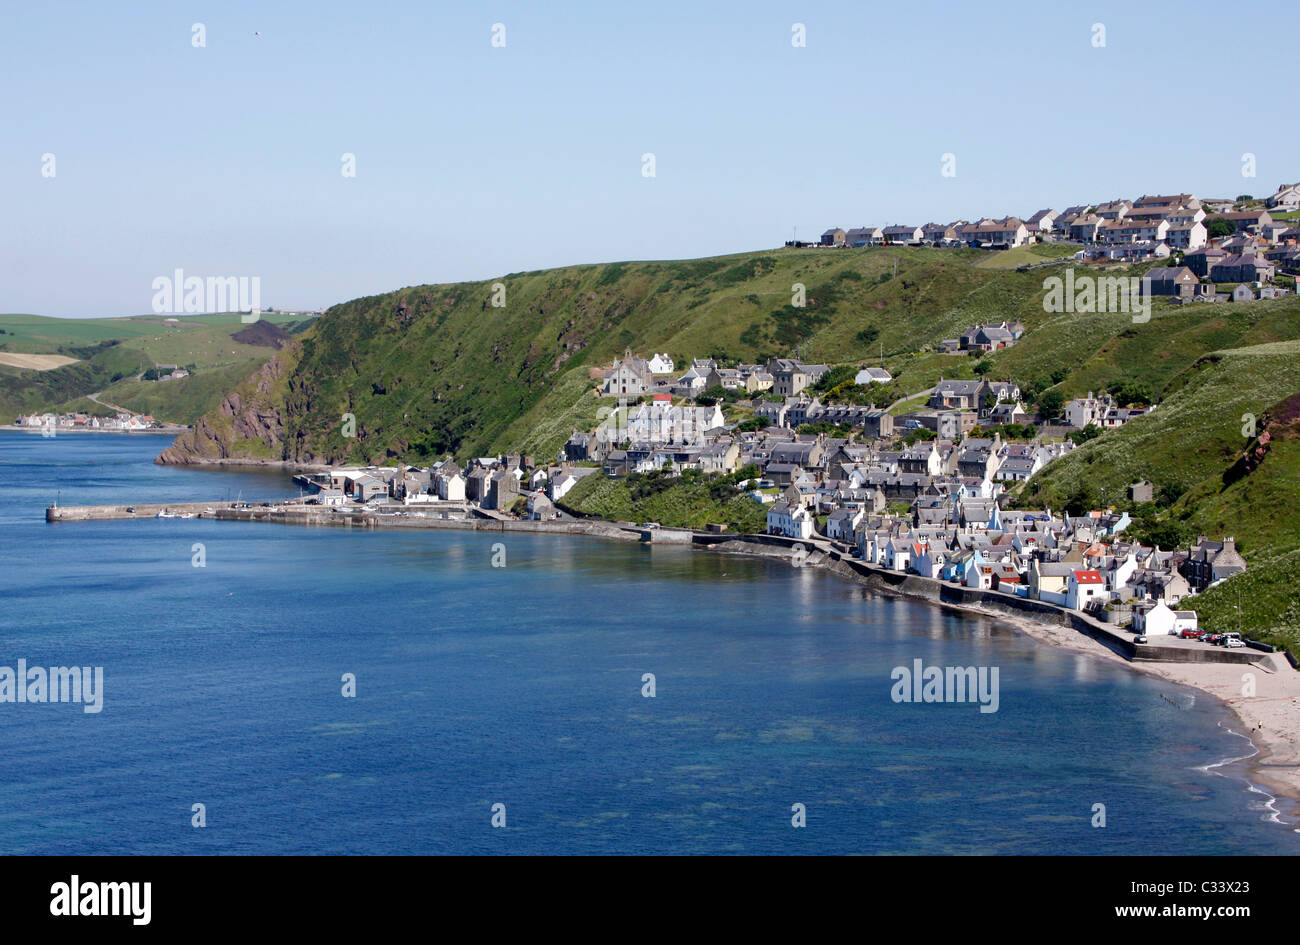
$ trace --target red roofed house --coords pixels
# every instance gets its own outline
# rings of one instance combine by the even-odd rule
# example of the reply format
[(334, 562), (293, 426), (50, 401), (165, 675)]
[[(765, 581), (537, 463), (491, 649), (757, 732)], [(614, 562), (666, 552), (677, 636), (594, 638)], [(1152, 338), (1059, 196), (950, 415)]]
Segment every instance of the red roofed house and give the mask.
[(1066, 599), (1066, 607), (1082, 611), (1091, 606), (1096, 606), (1105, 602), (1106, 598), (1105, 582), (1100, 572), (1096, 570), (1073, 570), (1068, 579)]

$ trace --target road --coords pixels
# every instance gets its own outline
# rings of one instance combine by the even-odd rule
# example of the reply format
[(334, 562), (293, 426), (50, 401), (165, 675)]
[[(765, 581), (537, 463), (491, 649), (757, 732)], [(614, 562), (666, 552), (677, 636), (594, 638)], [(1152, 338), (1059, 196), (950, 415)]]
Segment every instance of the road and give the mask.
[(923, 395), (928, 395), (933, 392), (934, 388), (932, 387), (927, 389), (910, 394), (903, 397), (884, 408), (886, 413), (891, 412), (894, 408), (907, 401), (912, 400)]
[(134, 415), (135, 412), (127, 408), (98, 399), (101, 392), (88, 394), (87, 398), (98, 404), (120, 412)]

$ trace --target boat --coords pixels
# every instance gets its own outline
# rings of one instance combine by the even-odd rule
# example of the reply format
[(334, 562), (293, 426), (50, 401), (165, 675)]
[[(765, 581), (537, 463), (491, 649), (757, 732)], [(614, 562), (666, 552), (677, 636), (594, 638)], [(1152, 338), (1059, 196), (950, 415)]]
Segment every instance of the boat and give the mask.
[(177, 517), (176, 514), (165, 508), (158, 512), (156, 518), (173, 518)]

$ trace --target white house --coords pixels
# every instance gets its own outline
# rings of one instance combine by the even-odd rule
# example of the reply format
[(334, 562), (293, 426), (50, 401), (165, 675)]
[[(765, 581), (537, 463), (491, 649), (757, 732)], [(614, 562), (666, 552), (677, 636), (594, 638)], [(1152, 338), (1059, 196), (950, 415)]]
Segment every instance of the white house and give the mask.
[(912, 559), (913, 547), (911, 540), (895, 536), (891, 538), (885, 548), (885, 563), (888, 568), (900, 571), (907, 571)]
[(1300, 183), (1280, 185), (1277, 191), (1272, 196), (1268, 198), (1266, 204), (1269, 210), (1290, 211), (1300, 209)]
[(466, 501), (466, 479), (457, 471), (450, 476), (438, 478), (438, 495), (440, 499), (448, 501)]
[(801, 506), (791, 507), (787, 502), (776, 502), (767, 512), (767, 533), (798, 539), (809, 539), (813, 533), (813, 524), (811, 514)]
[(1104, 579), (1098, 570), (1072, 570), (1068, 579), (1066, 598), (1066, 607), (1082, 611), (1092, 604), (1105, 601), (1106, 595)]
[(1135, 611), (1133, 622), (1133, 629), (1148, 635), (1171, 635), (1177, 632), (1174, 628), (1174, 612), (1162, 601), (1158, 601), (1154, 606), (1148, 609)]
[(987, 590), (991, 590), (995, 566), (991, 564), (985, 563), (981, 560), (968, 565), (965, 570), (965, 586), (969, 588)]
[(1174, 223), (1170, 225), (1167, 235), (1167, 242), (1172, 247), (1192, 251), (1199, 249), (1207, 245), (1208, 231), (1204, 224), (1198, 221), (1187, 223)]
[(855, 531), (865, 516), (865, 509), (861, 508), (854, 509), (842, 508), (830, 513), (826, 521), (827, 536), (833, 540), (851, 542)]
[(550, 480), (550, 497), (553, 502), (561, 499), (577, 484), (581, 477), (574, 475), (570, 472), (561, 472)]
[(704, 390), (707, 385), (707, 373), (698, 371), (693, 367), (682, 376), (678, 380), (673, 389), (683, 396), (688, 396), (692, 397)]
[(911, 570), (918, 574), (931, 578), (938, 578), (947, 560), (947, 556), (944, 547), (933, 548), (927, 543), (914, 543)]
[(1069, 426), (1082, 428), (1091, 425), (1101, 426), (1108, 410), (1115, 406), (1109, 398), (1097, 398), (1090, 391), (1086, 398), (1076, 398), (1069, 401), (1064, 410), (1064, 416)]
[(656, 353), (648, 362), (648, 366), (652, 374), (670, 374), (674, 372), (675, 367), (673, 359), (667, 353)]
[(866, 367), (859, 371), (855, 376), (854, 384), (859, 385), (866, 385), (872, 383), (888, 383), (892, 380), (892, 376), (888, 371), (883, 368)]

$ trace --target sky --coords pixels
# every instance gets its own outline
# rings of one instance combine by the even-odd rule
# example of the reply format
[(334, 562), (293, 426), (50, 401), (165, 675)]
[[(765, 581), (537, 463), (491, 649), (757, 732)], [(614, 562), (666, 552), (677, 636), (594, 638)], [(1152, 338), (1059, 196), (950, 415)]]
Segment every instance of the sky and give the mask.
[[(315, 308), (411, 285), (485, 279), (553, 266), (635, 259), (676, 259), (759, 250), (840, 227), (1002, 216), (1147, 193), (1193, 192), (1201, 196), (1264, 195), (1300, 178), (1300, 126), (1287, 102), (1290, 37), (1268, 27), (1292, 19), (1284, 3), (1239, 3), (1225, 22), (1223, 5), (1203, 3), (742, 2), (338, 2), (0, 2), (0, 311), (69, 316), (148, 313), (159, 276), (258, 277), (263, 308)], [(1256, 178), (1243, 177), (1244, 154), (1253, 154)], [(344, 155), (354, 155), (355, 176), (345, 176)]]

